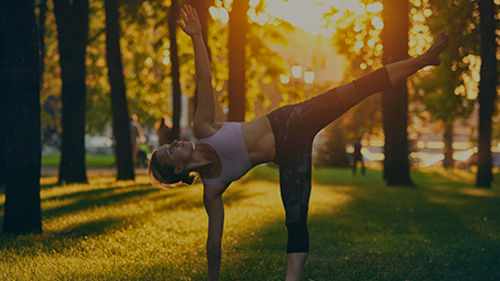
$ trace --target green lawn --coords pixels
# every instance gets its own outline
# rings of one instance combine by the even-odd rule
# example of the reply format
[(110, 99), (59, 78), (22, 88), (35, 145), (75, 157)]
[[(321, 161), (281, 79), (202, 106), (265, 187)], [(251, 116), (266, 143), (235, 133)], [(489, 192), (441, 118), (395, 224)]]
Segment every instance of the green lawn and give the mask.
[[(111, 167), (115, 165), (115, 159), (114, 155), (91, 155), (87, 154), (86, 157), (86, 165), (88, 166), (99, 167)], [(48, 155), (43, 155), (41, 161), (43, 167), (58, 167), (60, 160), (60, 154), (46, 154)]]
[[(381, 171), (368, 170), (366, 176), (352, 176), (347, 169), (315, 169), (309, 216), (309, 228), (311, 249), (305, 269), (304, 280), (500, 280), (500, 182), (496, 182), (492, 190), (473, 188), (473, 175), (458, 171), (428, 170), (412, 173), (419, 188), (385, 187), (381, 179)], [(198, 184), (191, 187), (168, 190), (158, 190), (150, 186), (144, 175), (133, 182), (115, 182), (112, 177), (89, 178), (90, 185), (53, 186), (57, 178), (43, 178), (42, 183), (43, 235), (32, 235), (15, 238), (0, 236), (0, 280), (206, 280), (204, 249), (207, 221), (202, 202), (202, 187)], [(221, 280), (284, 280), (286, 233), (276, 170), (268, 167), (258, 167), (248, 176), (232, 185), (224, 195), (226, 224), (223, 241)], [(0, 216), (3, 216), (4, 195), (0, 193)]]

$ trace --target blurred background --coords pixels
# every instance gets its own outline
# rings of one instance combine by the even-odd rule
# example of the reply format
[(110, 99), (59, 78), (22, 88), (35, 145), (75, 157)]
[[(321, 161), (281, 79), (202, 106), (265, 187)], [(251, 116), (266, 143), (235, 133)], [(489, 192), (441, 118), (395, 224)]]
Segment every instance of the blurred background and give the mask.
[[(316, 166), (351, 166), (353, 161), (354, 145), (359, 139), (364, 162), (386, 169), (404, 161), (405, 169), (438, 166), (476, 171), (477, 162), (484, 158), (488, 170), (500, 166), (500, 149), (496, 93), (498, 24), (498, 0), (488, 1), (489, 7), (472, 0), (411, 0), (407, 1), (343, 0), (253, 0), (235, 1), (227, 0), (155, 1), (35, 0), (34, 9), (40, 59), (40, 92), (42, 148), (42, 166), (58, 168), (60, 183), (85, 181), (85, 158), (99, 159), (89, 165), (117, 166), (118, 179), (133, 178), (133, 166), (143, 169), (152, 150), (175, 139), (193, 139), (190, 126), (196, 105), (196, 84), (191, 39), (176, 27), (181, 5), (190, 3), (197, 9), (203, 28), (203, 35), (209, 53), (217, 104), (216, 121), (249, 121), (260, 117), (285, 104), (299, 102), (364, 75), (390, 62), (423, 54), (429, 47), (440, 30), (448, 30), (451, 38), (449, 47), (443, 55), (441, 66), (424, 68), (393, 93), (374, 95), (360, 103), (319, 134), (314, 143), (314, 162)], [(482, 62), (487, 49), (491, 49), (487, 65)], [(489, 14), (491, 30), (488, 34), (485, 20)], [(479, 88), (484, 81), (482, 100)]]
[[(238, 11), (232, 11), (233, 1), (186, 1), (196, 7), (204, 23), (207, 46), (210, 51), (214, 86), (218, 100), (217, 121), (234, 120), (247, 121), (263, 116), (281, 105), (300, 101), (318, 94), (325, 90), (348, 82), (381, 66), (383, 62), (384, 3), (380, 1), (357, 0), (347, 1), (256, 0), (244, 1)], [(481, 60), (478, 4), (474, 1), (444, 1), (410, 0), (408, 4), (408, 55), (415, 56), (421, 54), (430, 46), (436, 33), (444, 29), (449, 31), (451, 38), (450, 46), (444, 55), (442, 67), (423, 70), (408, 81), (408, 111), (407, 130), (411, 165), (419, 167), (441, 166), (469, 169), (474, 164), (478, 148), (478, 100)], [(144, 132), (137, 139), (138, 144), (148, 144), (147, 152), (159, 145), (156, 124), (163, 116), (167, 127), (174, 129), (172, 138), (191, 139), (189, 128), (195, 105), (195, 84), (192, 47), (188, 37), (179, 31), (175, 40), (178, 62), (173, 66), (171, 53), (172, 43), (168, 24), (173, 2), (166, 1), (126, 1), (119, 4), (119, 38), (128, 113), (137, 115)], [(113, 155), (113, 138), (111, 101), (106, 59), (105, 9), (103, 1), (90, 0), (88, 8), (88, 39), (85, 49), (86, 84), (85, 101), (85, 149), (88, 154)], [(384, 138), (381, 97), (376, 95), (364, 101), (320, 134), (315, 140), (316, 165), (346, 165), (356, 139), (361, 138), (365, 162), (380, 163), (384, 158)], [(45, 13), (40, 28), (43, 33), (43, 78), (41, 86), (43, 154), (47, 156), (56, 155), (60, 152), (62, 127), (61, 117), (61, 70), (59, 65), (58, 32), (53, 1), (36, 1), (36, 14)], [(235, 48), (244, 48), (241, 69), (230, 68), (229, 60), (231, 28), (244, 36)], [(244, 73), (244, 84), (237, 98), (243, 101), (232, 104), (229, 95), (231, 71)], [(491, 146), (493, 166), (500, 166), (498, 122), (494, 122)], [(245, 25), (231, 24), (231, 11), (245, 17)], [(179, 79), (179, 92), (174, 94), (173, 79)], [(238, 118), (231, 116), (232, 107), (235, 111), (243, 111)], [(397, 18), (402, 16), (394, 12), (386, 17)], [(181, 1), (174, 8), (178, 9)]]

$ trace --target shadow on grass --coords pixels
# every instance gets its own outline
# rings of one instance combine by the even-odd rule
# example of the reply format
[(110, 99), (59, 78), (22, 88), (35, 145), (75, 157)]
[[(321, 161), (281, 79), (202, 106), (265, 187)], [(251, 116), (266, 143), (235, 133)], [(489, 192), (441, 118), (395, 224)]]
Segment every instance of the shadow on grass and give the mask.
[[(309, 215), (309, 226), (311, 250), (305, 270), (303, 280), (500, 280), (499, 266), (500, 254), (500, 203), (497, 190), (492, 190), (492, 196), (468, 194), (472, 184), (442, 178), (438, 175), (421, 174), (415, 177), (419, 188), (387, 188), (382, 180), (380, 171), (368, 170), (366, 176), (352, 176), (349, 170), (316, 169), (313, 173), (315, 183), (330, 184), (333, 192), (342, 193), (351, 198), (342, 208)], [(221, 271), (221, 280), (284, 280), (285, 270), (286, 228), (282, 219), (267, 223), (258, 233), (239, 234), (238, 241), (232, 248), (223, 247), (223, 263)], [(127, 215), (94, 219), (42, 237), (27, 236), (16, 238), (0, 237), (0, 252), (16, 251), (19, 255), (34, 256), (76, 246), (81, 249), (83, 236), (96, 237), (118, 231), (130, 225), (138, 227), (150, 218), (150, 212), (136, 215)], [(179, 195), (184, 190), (161, 192), (154, 196), (150, 193), (156, 190), (146, 185), (142, 186), (100, 189), (50, 198), (50, 200), (76, 200), (70, 205), (54, 209), (48, 216), (52, 218), (99, 206), (114, 206), (145, 200), (155, 202), (154, 212), (166, 212), (179, 209), (188, 210), (204, 207), (201, 198), (187, 199)], [(101, 277), (108, 280), (130, 279), (135, 280), (147, 280), (180, 279), (169, 269), (175, 265), (160, 262), (126, 276), (117, 272), (102, 272)], [(243, 200), (252, 200), (252, 195), (245, 190), (234, 190), (224, 197), (225, 205), (229, 206)], [(181, 266), (187, 268), (180, 271), (194, 280), (206, 280), (205, 264), (201, 268), (191, 264)], [(270, 169), (244, 179), (248, 182), (258, 179), (277, 183), (277, 170)], [(140, 268), (141, 264), (131, 264), (129, 268)], [(199, 252), (199, 259), (204, 259), (204, 252)]]
[[(162, 204), (155, 208), (155, 212), (162, 212), (174, 210), (188, 210), (198, 208), (204, 208), (204, 204), (202, 200), (192, 200), (188, 201), (181, 199), (177, 199), (179, 200), (172, 201), (167, 204)], [(242, 190), (236, 190), (224, 195), (224, 206), (230, 206), (242, 200), (249, 198), (248, 193)], [(203, 194), (201, 189), (199, 198), (202, 198)]]
[[(154, 215), (175, 210), (188, 210), (204, 208), (201, 187), (199, 197), (182, 195), (187, 191), (184, 187), (167, 191), (161, 191), (147, 184), (122, 187), (98, 187), (93, 190), (81, 191), (43, 199), (42, 204), (55, 200), (70, 200), (70, 204), (41, 211), (44, 220), (52, 220), (80, 212), (88, 217), (84, 222), (73, 224), (57, 232), (45, 232), (41, 235), (28, 235), (15, 237), (11, 236), (0, 235), (0, 252), (8, 251), (15, 248), (16, 255), (21, 256), (37, 255), (41, 252), (50, 253), (57, 249), (74, 247), (81, 244), (84, 239), (110, 234), (128, 227), (139, 227)], [(102, 216), (98, 216), (86, 211), (101, 207), (105, 209), (109, 207), (122, 208), (126, 211), (127, 205), (136, 203), (152, 205), (152, 210), (146, 210), (137, 214), (121, 214), (116, 212)], [(249, 197), (245, 190), (228, 193), (224, 198), (225, 205), (231, 205)], [(0, 217), (1, 222), (4, 217)]]
[(135, 188), (127, 188), (123, 191), (120, 189), (109, 189), (111, 188), (79, 192), (72, 194), (45, 199), (42, 201), (46, 201), (68, 199), (74, 203), (59, 207), (58, 207), (43, 211), (42, 214), (44, 218), (51, 218), (55, 216), (60, 216), (81, 211), (86, 209), (104, 206), (118, 205), (126, 203), (131, 200), (137, 201), (146, 195), (156, 191), (148, 185), (140, 185)]
[[(311, 250), (302, 280), (500, 280), (500, 238), (497, 234), (500, 222), (500, 197), (480, 197), (462, 194), (461, 190), (469, 186), (457, 188), (454, 182), (444, 181), (445, 187), (438, 189), (428, 188), (422, 183), (418, 189), (408, 188), (388, 188), (380, 181), (367, 186), (357, 186), (345, 189), (332, 188), (335, 192), (344, 193), (352, 199), (337, 211), (329, 211), (309, 216), (309, 227)], [(235, 247), (224, 251), (221, 280), (283, 280), (285, 275), (286, 230), (282, 221), (269, 222), (259, 233), (243, 235)], [(207, 276), (200, 272), (193, 280), (203, 280)], [(318, 178), (317, 181), (325, 182), (333, 179)], [(488, 215), (487, 222), (482, 219), (482, 215)]]

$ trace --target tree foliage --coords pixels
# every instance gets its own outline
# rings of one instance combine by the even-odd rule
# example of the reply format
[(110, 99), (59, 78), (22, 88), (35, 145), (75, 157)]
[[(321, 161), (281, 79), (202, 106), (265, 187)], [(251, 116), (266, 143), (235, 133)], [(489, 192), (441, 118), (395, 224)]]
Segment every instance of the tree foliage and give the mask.
[[(120, 25), (123, 26), (120, 44), (123, 62), (123, 68), (129, 111), (138, 115), (140, 120), (146, 128), (152, 128), (156, 120), (163, 115), (173, 116), (171, 77), (170, 41), (168, 37), (168, 23), (170, 2), (171, 1), (128, 1), (120, 3)], [(254, 107), (256, 102), (270, 109), (271, 104), (264, 88), (271, 85), (283, 93), (283, 102), (287, 102), (289, 97), (304, 97), (303, 93), (286, 85), (278, 84), (280, 74), (286, 74), (284, 59), (268, 47), (267, 42), (285, 42), (283, 34), (290, 26), (276, 19), (268, 22), (260, 22), (251, 18), (249, 22), (249, 29), (245, 55), (247, 69), (245, 73), (246, 91), (246, 120), (255, 118)], [(89, 25), (86, 67), (87, 94), (86, 99), (86, 134), (102, 134), (111, 125), (112, 117), (111, 112), (110, 89), (107, 79), (108, 75), (105, 58), (105, 17), (103, 1), (89, 0)], [(61, 88), (57, 34), (52, 2), (49, 0), (46, 24), (46, 38), (45, 75), (41, 93), (41, 101), (44, 106), (42, 117), (42, 125), (60, 133), (61, 111), (60, 92)], [(228, 69), (228, 23), (218, 19), (213, 20), (213, 15), (209, 17), (208, 44), (211, 50), (213, 83), (220, 105), (218, 109), (218, 119), (224, 122), (228, 104), (227, 93)], [(177, 37), (181, 93), (189, 97), (193, 96), (195, 91), (194, 64), (194, 55), (189, 37), (181, 33)], [(264, 14), (265, 2), (261, 1), (250, 7), (250, 13)], [(231, 4), (224, 1), (214, 1), (211, 7), (228, 11)], [(180, 1), (181, 5), (188, 1)]]
[[(434, 34), (438, 33), (442, 30), (447, 30), (452, 39), (446, 51), (441, 54), (442, 62), (440, 66), (423, 73), (414, 79), (416, 91), (414, 97), (423, 107), (424, 111), (416, 112), (418, 115), (431, 121), (441, 121), (445, 130), (444, 137), (446, 145), (444, 166), (449, 167), (453, 166), (452, 152), (453, 130), (453, 124), (455, 120), (468, 118), (474, 109), (474, 100), (477, 95), (477, 84), (479, 80), (477, 69), (478, 65), (478, 32), (477, 25), (478, 21), (477, 8), (473, 0), (464, 0), (427, 1), (422, 1), (421, 8), (427, 17), (420, 17), (420, 22), (424, 31)], [(418, 12), (412, 11), (416, 16)]]

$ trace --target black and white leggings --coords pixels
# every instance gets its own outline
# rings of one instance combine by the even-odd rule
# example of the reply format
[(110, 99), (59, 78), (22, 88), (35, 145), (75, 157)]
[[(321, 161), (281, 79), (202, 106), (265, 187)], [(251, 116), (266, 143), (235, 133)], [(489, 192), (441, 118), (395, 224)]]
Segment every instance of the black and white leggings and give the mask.
[(286, 224), (288, 231), (287, 253), (309, 252), (309, 242), (307, 226), (307, 220), (308, 206), (311, 188), (311, 161), (312, 143), (317, 132), (336, 119), (361, 100), (374, 93), (390, 88), (391, 84), (386, 68), (383, 67), (357, 80), (353, 81), (351, 85), (342, 86), (328, 91), (298, 104), (287, 105), (279, 108), (268, 114), (267, 117), (270, 121), (275, 139), (276, 156), (274, 161), (279, 165), (281, 195), (286, 214)]

